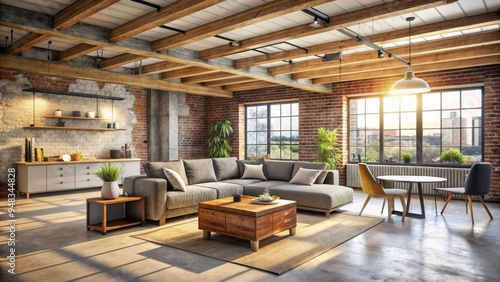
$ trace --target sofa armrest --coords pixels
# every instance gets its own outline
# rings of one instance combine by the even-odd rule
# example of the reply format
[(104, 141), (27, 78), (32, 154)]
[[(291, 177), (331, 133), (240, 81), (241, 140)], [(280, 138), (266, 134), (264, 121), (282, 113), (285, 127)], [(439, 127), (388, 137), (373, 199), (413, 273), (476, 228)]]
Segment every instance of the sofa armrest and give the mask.
[(326, 184), (340, 185), (339, 184), (339, 174), (338, 170), (328, 170), (327, 173), (327, 175), (323, 183)]
[(144, 176), (130, 176), (125, 178), (123, 186), (123, 191), (130, 195), (139, 196), (145, 197), (146, 203), (146, 218), (153, 220), (160, 220), (162, 215), (164, 214), (167, 208), (166, 206), (167, 198), (167, 180), (160, 178), (152, 178)]

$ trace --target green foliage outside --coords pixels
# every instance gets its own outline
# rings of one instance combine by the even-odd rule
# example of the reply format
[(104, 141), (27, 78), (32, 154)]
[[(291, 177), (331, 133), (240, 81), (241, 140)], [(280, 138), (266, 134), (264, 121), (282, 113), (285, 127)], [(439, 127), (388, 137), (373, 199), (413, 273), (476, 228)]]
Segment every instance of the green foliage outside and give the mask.
[(123, 172), (123, 165), (114, 164), (108, 163), (104, 163), (94, 172), (94, 176), (95, 175), (105, 182), (114, 182), (119, 180), (120, 179)]
[(225, 120), (223, 121), (219, 121), (215, 123), (209, 128), (208, 133), (208, 137), (207, 141), (208, 147), (208, 153), (209, 157), (213, 158), (222, 157), (230, 157), (229, 153), (232, 151), (232, 147), (230, 146), (229, 139), (230, 135), (234, 132), (230, 120)]
[(451, 148), (441, 154), (441, 162), (457, 162), (461, 164), (465, 163), (466, 160), (465, 159), (461, 152), (457, 149), (455, 149)]
[(323, 128), (318, 128), (318, 136), (316, 140), (316, 150), (319, 154), (318, 161), (323, 162), (327, 164), (327, 169), (334, 169), (341, 161), (341, 155), (340, 150), (338, 147), (338, 135), (336, 129), (330, 130)]

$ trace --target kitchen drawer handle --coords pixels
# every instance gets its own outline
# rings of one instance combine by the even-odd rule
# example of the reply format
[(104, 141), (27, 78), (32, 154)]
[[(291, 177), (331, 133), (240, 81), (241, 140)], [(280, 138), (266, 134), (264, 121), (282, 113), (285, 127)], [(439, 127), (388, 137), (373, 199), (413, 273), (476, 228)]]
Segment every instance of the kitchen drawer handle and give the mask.
[(87, 169), (90, 169), (89, 165), (88, 167), (87, 165)]
[(63, 181), (60, 181), (60, 184), (63, 184)]
[(62, 167), (58, 169), (62, 171), (64, 169)]
[(63, 174), (60, 174), (60, 177), (63, 177)]
[(87, 172), (87, 175), (90, 175), (90, 172)]
[(90, 181), (90, 179), (87, 179), (87, 181)]

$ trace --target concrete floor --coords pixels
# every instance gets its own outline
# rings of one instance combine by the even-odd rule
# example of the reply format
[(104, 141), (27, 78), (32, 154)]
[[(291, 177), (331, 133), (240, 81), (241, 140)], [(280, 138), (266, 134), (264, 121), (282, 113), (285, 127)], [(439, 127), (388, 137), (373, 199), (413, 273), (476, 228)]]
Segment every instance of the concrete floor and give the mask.
[[(349, 241), (280, 276), (133, 238), (128, 235), (158, 228), (152, 221), (144, 225), (109, 232), (104, 236), (97, 232), (86, 230), (86, 210), (85, 199), (99, 196), (99, 190), (86, 190), (69, 193), (34, 194), (29, 201), (23, 197), (16, 200), (15, 249), (15, 275), (8, 273), (8, 239), (10, 234), (6, 214), (6, 200), (0, 202), (1, 212), (1, 281), (211, 281), (416, 281), (499, 281), (500, 273), (500, 203), (487, 203), (495, 219), (491, 221), (479, 202), (474, 203), (476, 225), (472, 226), (470, 216), (466, 214), (463, 201), (451, 201), (444, 216), (435, 216), (433, 197), (425, 198), (426, 219), (407, 218), (403, 224), (400, 216), (395, 216), (392, 224), (386, 221)], [(343, 207), (339, 212), (357, 215), (366, 196), (357, 189), (354, 203)], [(382, 200), (372, 199), (364, 212), (365, 216), (386, 217), (380, 214)], [(178, 224), (197, 217), (193, 215), (170, 220), (166, 224)], [(419, 201), (415, 197), (412, 201), (412, 212), (419, 212)], [(325, 216), (321, 213), (316, 213), (318, 217)], [(444, 204), (440, 200), (438, 209)]]

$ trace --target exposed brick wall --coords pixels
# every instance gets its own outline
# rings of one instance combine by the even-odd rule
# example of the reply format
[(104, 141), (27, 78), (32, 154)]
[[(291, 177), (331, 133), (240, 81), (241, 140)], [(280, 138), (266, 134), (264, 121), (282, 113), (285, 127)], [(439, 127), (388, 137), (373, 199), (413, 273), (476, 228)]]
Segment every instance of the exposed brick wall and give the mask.
[[(264, 102), (294, 99), (299, 100), (300, 119), (299, 124), (299, 138), (300, 148), (299, 155), (301, 160), (312, 161), (316, 160), (316, 154), (314, 150), (314, 141), (318, 127), (334, 128), (338, 129), (340, 145), (343, 152), (343, 163), (338, 167), (340, 175), (340, 183), (345, 185), (345, 167), (348, 158), (347, 153), (347, 95), (382, 92), (387, 92), (394, 81), (402, 78), (403, 74), (401, 76), (357, 81), (336, 83), (332, 85), (333, 95), (323, 95), (286, 87), (280, 87), (236, 92), (233, 99), (213, 98), (208, 98), (208, 112), (207, 119), (209, 123), (223, 119), (228, 119), (232, 122), (235, 133), (231, 139), (233, 150), (232, 155), (242, 158), (244, 157), (244, 104), (249, 103)], [(500, 70), (500, 65), (489, 66), (421, 74), (417, 73), (417, 77), (424, 79), (433, 87), (460, 85), (476, 83), (485, 83), (485, 134), (484, 139), (485, 161), (492, 163), (494, 168), (491, 190), (487, 198), (489, 200), (500, 201)]]
[(189, 115), (186, 117), (179, 117), (178, 132), (178, 155), (179, 159), (184, 159), (207, 158), (208, 155), (206, 143), (207, 133), (207, 98), (203, 96), (190, 95), (186, 95), (186, 103), (189, 107)]

